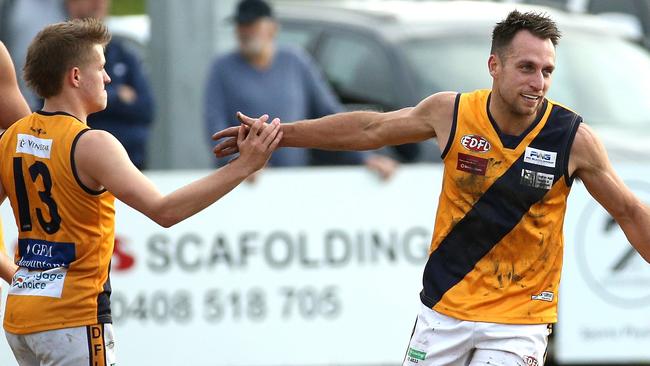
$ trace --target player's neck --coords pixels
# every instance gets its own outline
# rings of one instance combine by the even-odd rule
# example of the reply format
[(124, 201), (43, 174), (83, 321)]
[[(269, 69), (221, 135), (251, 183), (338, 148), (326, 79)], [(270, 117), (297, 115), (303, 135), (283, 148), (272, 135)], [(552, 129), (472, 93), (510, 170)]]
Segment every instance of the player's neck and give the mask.
[(488, 107), (490, 114), (502, 133), (514, 136), (518, 136), (526, 130), (536, 119), (538, 112), (531, 115), (526, 115), (514, 113), (510, 107), (498, 96), (492, 94)]
[(45, 112), (64, 112), (69, 114), (75, 117), (81, 121), (85, 123), (87, 118), (88, 114), (85, 110), (81, 104), (76, 101), (64, 97), (60, 95), (46, 99), (44, 105), (42, 109)]

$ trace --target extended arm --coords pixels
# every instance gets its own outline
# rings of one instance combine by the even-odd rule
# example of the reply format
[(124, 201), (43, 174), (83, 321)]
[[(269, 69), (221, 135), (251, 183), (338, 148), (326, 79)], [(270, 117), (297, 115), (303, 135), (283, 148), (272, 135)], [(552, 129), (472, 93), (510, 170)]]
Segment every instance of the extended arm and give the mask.
[[(0, 243), (0, 248), (4, 249), (0, 251), (0, 278), (1, 278), (8, 283), (11, 284), (13, 276), (18, 268), (17, 266), (13, 261), (7, 254), (4, 248), (4, 243)], [(4, 202), (6, 195), (4, 189), (0, 183), (0, 204)], [(2, 229), (2, 225), (0, 225), (0, 229)]]
[(577, 132), (571, 152), (570, 165), (569, 169), (580, 179), (584, 182), (585, 186), (592, 196), (608, 211), (621, 227), (629, 241), (645, 260), (650, 263), (650, 210), (624, 183), (616, 173), (608, 159), (605, 149), (601, 141), (587, 125), (581, 124)]
[(17, 120), (26, 116), (31, 112), (27, 104), (18, 87), (14, 66), (7, 50), (0, 41), (0, 127), (6, 129)]
[[(384, 113), (364, 111), (341, 113), (312, 120), (308, 120), (282, 125), (284, 136), (280, 146), (307, 147), (329, 150), (367, 150), (376, 149), (389, 145), (397, 145), (414, 142), (419, 142), (437, 136), (440, 144), (444, 146), (450, 130), (456, 93), (445, 92), (432, 95), (414, 107), (406, 108), (396, 111)], [(238, 127), (234, 127), (219, 132), (212, 137), (216, 140), (226, 137), (231, 137), (218, 145), (215, 149), (216, 156), (227, 156), (236, 152), (236, 142), (233, 137), (237, 134)], [(240, 118), (245, 125), (249, 126), (253, 120), (249, 117), (239, 114)]]
[(262, 131), (262, 122), (258, 120), (251, 129), (251, 133), (244, 137), (243, 128), (238, 138), (240, 156), (222, 168), (167, 195), (162, 195), (148, 178), (143, 175), (130, 161), (123, 147), (112, 135), (100, 130), (90, 130), (79, 138), (75, 155), (81, 181), (90, 189), (97, 190), (104, 187), (123, 202), (141, 212), (162, 226), (169, 227), (195, 214), (215, 202), (233, 189), (247, 177), (264, 166), (273, 151), (278, 145), (282, 135), (279, 129), (279, 121), (275, 121)]
[(0, 278), (1, 278), (8, 283), (11, 284), (13, 276), (18, 268), (11, 258), (10, 258), (4, 250), (0, 254)]

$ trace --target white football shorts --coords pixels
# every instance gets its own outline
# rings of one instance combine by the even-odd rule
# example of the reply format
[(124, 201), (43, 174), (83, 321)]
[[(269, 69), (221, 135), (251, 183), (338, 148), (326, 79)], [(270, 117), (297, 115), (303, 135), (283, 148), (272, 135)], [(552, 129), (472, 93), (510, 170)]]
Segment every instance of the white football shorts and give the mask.
[(116, 366), (115, 349), (115, 341), (111, 324), (100, 324), (96, 325), (85, 326), (47, 331), (21, 335), (5, 332), (9, 344), (19, 365), (24, 366)]
[(439, 313), (422, 304), (404, 360), (403, 366), (481, 366), (485, 365), (498, 366), (543, 366), (545, 359), (547, 346), (551, 328), (549, 324), (520, 325), (467, 321), (459, 320)]

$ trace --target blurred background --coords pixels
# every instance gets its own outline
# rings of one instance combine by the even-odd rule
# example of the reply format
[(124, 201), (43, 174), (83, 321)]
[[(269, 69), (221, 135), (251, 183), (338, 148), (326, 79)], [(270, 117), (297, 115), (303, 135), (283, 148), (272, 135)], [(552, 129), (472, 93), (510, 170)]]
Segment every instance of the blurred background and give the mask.
[[(269, 0), (275, 26), (258, 39), (236, 30), (236, 0), (0, 0), (0, 36), (20, 70), (29, 41), (45, 24), (87, 14), (104, 17), (115, 38), (107, 51), (108, 73), (114, 79), (109, 92), (109, 109), (89, 121), (90, 126), (111, 131), (126, 147), (133, 161), (164, 190), (170, 190), (225, 162), (214, 159), (209, 135), (235, 122), (232, 110), (275, 110), (286, 122), (347, 110), (390, 111), (413, 105), (439, 90), (469, 91), (492, 86), (487, 67), (492, 26), (514, 8), (543, 10), (556, 20), (564, 35), (557, 50), (557, 67), (548, 97), (580, 113), (604, 141), (613, 162), (637, 193), (645, 197), (650, 191), (650, 131), (650, 0), (429, 1), (365, 0)], [(288, 150), (279, 154), (265, 171), (205, 214), (164, 232), (125, 207), (118, 207), (118, 240), (114, 262), (114, 306), (121, 364), (148, 365), (151, 351), (171, 364), (216, 365), (398, 365), (401, 359), (417, 309), (417, 293), (433, 223), (441, 173), (439, 150), (435, 140), (365, 153), (332, 153)], [(630, 248), (623, 234), (578, 186), (574, 190), (567, 215), (565, 268), (559, 321), (550, 346), (548, 365), (650, 365), (650, 269)], [(299, 71), (256, 85), (244, 83), (250, 76), (232, 57), (248, 51), (264, 64), (264, 40), (276, 46)], [(0, 344), (0, 364), (11, 361), (4, 341)], [(33, 110), (40, 108), (39, 98), (23, 90)], [(5, 203), (2, 214), (6, 223), (14, 221)], [(205, 283), (216, 283), (217, 288), (206, 289)]]

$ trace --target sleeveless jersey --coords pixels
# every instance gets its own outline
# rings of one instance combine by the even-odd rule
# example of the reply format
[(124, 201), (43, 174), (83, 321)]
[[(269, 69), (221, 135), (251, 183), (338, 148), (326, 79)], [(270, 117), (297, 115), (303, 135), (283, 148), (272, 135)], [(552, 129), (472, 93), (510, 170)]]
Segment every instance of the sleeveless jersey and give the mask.
[(110, 294), (109, 267), (114, 245), (114, 197), (106, 191), (94, 191), (84, 186), (77, 175), (74, 159), (75, 145), (81, 135), (89, 130), (86, 125), (72, 116), (61, 112), (53, 113), (37, 112), (16, 122), (0, 137), (0, 179), (11, 204), (19, 234), (18, 244), (15, 254), (15, 261), (19, 268), (9, 289), (3, 327), (11, 333), (22, 334), (111, 322), (109, 298)]
[(569, 154), (581, 117), (569, 110), (545, 99), (535, 122), (518, 137), (502, 134), (488, 111), (490, 90), (480, 90), (470, 93), (457, 94), (453, 124), (448, 142), (443, 152), (444, 175), (429, 258), (424, 271), (421, 299), (424, 304), (443, 314), (463, 320), (516, 324), (552, 323), (557, 321), (557, 303), (563, 251), (563, 224), (567, 199), (572, 181), (568, 171)]

